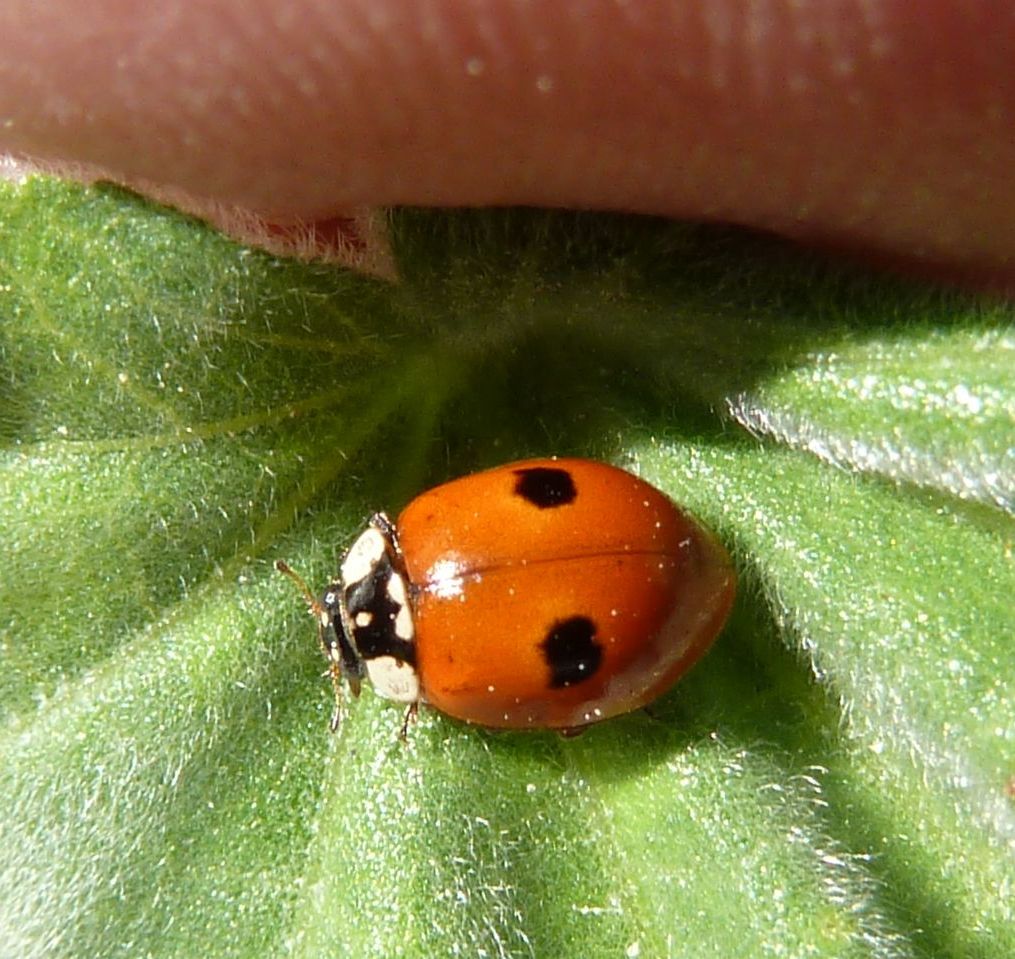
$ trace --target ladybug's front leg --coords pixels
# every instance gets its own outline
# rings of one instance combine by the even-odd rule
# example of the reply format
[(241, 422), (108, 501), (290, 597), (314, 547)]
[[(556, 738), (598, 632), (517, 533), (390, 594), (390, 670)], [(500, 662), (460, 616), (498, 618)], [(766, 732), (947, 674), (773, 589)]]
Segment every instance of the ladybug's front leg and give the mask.
[(419, 706), (419, 702), (415, 701), (408, 706), (400, 729), (399, 738), (402, 743), (407, 743), (407, 732), (409, 724), (416, 722), (418, 718)]

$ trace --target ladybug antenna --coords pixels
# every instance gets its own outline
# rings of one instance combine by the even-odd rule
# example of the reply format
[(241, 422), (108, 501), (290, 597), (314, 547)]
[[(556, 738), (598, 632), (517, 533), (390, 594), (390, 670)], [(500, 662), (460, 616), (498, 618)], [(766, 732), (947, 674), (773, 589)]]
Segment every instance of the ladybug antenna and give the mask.
[[(303, 578), (284, 561), (280, 559), (275, 561), (275, 568), (293, 581), (303, 596), (318, 626), (318, 639), (321, 650), (328, 662), (328, 674), (331, 680), (335, 699), (335, 707), (328, 727), (332, 733), (336, 732), (340, 723), (342, 707), (341, 674), (340, 660), (326, 639), (326, 624), (328, 618), (322, 605), (312, 592)], [(358, 681), (351, 686), (354, 695), (358, 695), (359, 685)]]
[(312, 592), (303, 578), (297, 573), (284, 561), (280, 559), (275, 561), (275, 567), (277, 571), (289, 577), (295, 584), (303, 596), (312, 614), (319, 620), (322, 609), (320, 603)]

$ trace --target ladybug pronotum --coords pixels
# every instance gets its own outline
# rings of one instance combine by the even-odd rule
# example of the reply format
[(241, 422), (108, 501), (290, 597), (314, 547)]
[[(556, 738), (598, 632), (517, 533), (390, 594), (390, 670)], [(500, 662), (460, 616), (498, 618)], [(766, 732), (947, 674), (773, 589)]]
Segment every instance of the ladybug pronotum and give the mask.
[(276, 565), (299, 583), (318, 622), (321, 648), (328, 661), (337, 701), (331, 729), (337, 729), (342, 678), (355, 696), (366, 678), (380, 696), (407, 705), (406, 724), (421, 702), (466, 722), (502, 728), (553, 728), (569, 732), (648, 704), (672, 686), (709, 647), (728, 617), (735, 591), (735, 576), (728, 554), (711, 533), (650, 485), (620, 468), (584, 459), (548, 458), (512, 463), (446, 483), (411, 500), (394, 524), (383, 512), (375, 515), (344, 556), (339, 575), (317, 600), (283, 561)]

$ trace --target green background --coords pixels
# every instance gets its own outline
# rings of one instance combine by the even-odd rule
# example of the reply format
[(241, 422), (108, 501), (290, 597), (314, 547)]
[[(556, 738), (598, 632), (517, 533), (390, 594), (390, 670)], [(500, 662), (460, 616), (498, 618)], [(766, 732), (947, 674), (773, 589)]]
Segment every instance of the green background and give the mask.
[[(1015, 955), (1015, 452), (1015, 337), (1011, 307), (833, 265), (764, 237), (621, 217), (529, 212), (399, 212), (390, 217), (398, 284), (270, 258), (121, 192), (33, 180), (0, 188), (0, 942), (8, 956), (699, 957), (759, 956), (1002, 957)], [(490, 733), (425, 711), (404, 747), (397, 739), (400, 711), (366, 691), (334, 737), (327, 732), (330, 693), (304, 603), (271, 564), (282, 557), (319, 585), (371, 510), (395, 510), (429, 484), (516, 457), (551, 453), (593, 455), (633, 469), (709, 523), (733, 553), (742, 585), (730, 625), (707, 658), (655, 706), (565, 740), (549, 733)]]

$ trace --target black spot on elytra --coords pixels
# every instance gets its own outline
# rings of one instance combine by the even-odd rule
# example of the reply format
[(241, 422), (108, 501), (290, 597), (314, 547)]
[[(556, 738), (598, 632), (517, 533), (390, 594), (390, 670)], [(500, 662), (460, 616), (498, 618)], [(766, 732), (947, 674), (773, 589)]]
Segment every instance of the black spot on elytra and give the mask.
[[(352, 639), (359, 656), (366, 660), (382, 656), (391, 656), (415, 667), (416, 662), (414, 642), (401, 639), (395, 632), (395, 619), (402, 606), (391, 598), (389, 584), (395, 574), (389, 559), (385, 557), (384, 561), (378, 563), (369, 576), (353, 584), (347, 589), (344, 597), (351, 627)], [(357, 613), (370, 613), (370, 622), (362, 626), (356, 624)]]
[(551, 673), (550, 688), (562, 688), (577, 684), (592, 677), (600, 667), (602, 659), (602, 647), (595, 641), (596, 625), (591, 619), (583, 616), (576, 616), (554, 623), (540, 647)]
[(514, 471), (517, 478), (515, 488), (515, 493), (540, 509), (554, 508), (572, 503), (577, 496), (577, 491), (572, 475), (565, 469), (546, 467), (533, 467)]

